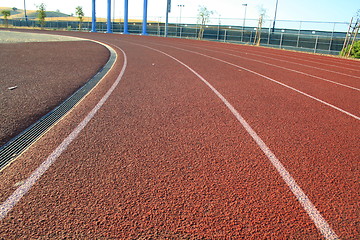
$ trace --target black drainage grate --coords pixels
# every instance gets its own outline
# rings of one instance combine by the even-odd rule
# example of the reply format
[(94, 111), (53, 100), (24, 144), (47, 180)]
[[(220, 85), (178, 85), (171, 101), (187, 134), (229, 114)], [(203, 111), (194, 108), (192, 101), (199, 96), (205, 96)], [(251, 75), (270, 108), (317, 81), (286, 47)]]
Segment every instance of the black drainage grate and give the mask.
[(68, 112), (88, 93), (93, 89), (96, 85), (106, 74), (109, 71), (116, 59), (116, 54), (114, 50), (108, 46), (104, 45), (110, 52), (110, 57), (108, 61), (102, 69), (92, 78), (84, 85), (79, 89), (71, 96), (58, 106), (35, 123), (29, 127), (21, 133), (15, 137), (6, 144), (0, 148), (0, 172), (13, 161), (17, 157), (40, 137), (52, 126), (64, 116)]

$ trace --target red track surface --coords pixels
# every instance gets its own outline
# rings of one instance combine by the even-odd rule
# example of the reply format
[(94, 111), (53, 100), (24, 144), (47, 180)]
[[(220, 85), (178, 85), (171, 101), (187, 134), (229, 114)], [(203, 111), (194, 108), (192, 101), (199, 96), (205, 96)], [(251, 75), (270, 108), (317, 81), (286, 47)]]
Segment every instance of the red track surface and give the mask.
[[(87, 82), (95, 74), (104, 66), (109, 57), (109, 51), (104, 47), (93, 42), (85, 41), (76, 41), (72, 42), (49, 42), (0, 44), (0, 147), (6, 143), (61, 103)], [(17, 86), (16, 91), (9, 91), (7, 87)]]
[[(329, 57), (261, 48), (186, 40), (138, 36), (80, 33), (70, 34), (103, 41), (117, 49), (119, 57), (115, 67), (96, 89), (67, 116), (0, 175), (1, 200), (5, 201), (78, 125), (113, 84), (123, 66), (124, 58), (118, 46), (126, 52), (127, 66), (121, 82), (89, 123), (55, 162), (6, 216), (1, 222), (0, 236), (4, 238), (61, 238), (178, 239), (322, 239), (323, 235), (275, 168), (249, 134), (214, 92), (186, 67), (168, 56), (147, 47), (154, 48), (172, 56), (187, 65), (219, 91), (242, 116), (280, 161), (338, 237), (345, 239), (360, 239), (359, 172), (359, 138), (360, 94), (358, 90), (260, 62), (269, 63), (354, 87), (359, 88), (359, 62)], [(285, 84), (289, 87), (273, 82), (269, 78)]]

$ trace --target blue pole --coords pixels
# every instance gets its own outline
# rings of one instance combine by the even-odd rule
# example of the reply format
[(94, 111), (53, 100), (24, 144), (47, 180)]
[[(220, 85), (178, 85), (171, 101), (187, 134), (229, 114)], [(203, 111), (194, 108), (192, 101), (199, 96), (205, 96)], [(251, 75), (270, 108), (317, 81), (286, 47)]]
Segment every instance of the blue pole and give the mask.
[(171, 0), (167, 0), (167, 5), (166, 16), (165, 31), (165, 37), (168, 37), (168, 15), (171, 11)]
[(95, 1), (97, 0), (92, 0), (92, 28), (91, 32), (96, 32), (96, 8), (95, 10), (96, 6)]
[(124, 29), (123, 33), (125, 34), (129, 34), (128, 29), (128, 0), (124, 0)]
[(143, 18), (142, 33), (142, 35), (147, 35), (147, 31), (146, 33), (147, 27), (147, 0), (144, 0)]
[(112, 33), (111, 24), (111, 0), (108, 0), (107, 16), (107, 33)]

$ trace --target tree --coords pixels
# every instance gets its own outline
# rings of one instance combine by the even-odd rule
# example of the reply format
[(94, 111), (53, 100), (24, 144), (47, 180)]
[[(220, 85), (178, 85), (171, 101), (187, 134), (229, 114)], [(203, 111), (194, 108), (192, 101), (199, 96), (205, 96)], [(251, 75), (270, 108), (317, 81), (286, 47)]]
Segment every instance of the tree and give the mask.
[[(360, 27), (360, 9), (358, 9), (355, 16), (351, 20), (348, 31), (345, 38), (342, 51), (340, 53), (341, 56), (359, 58), (360, 56), (360, 41), (356, 42), (357, 37)], [(355, 18), (355, 21), (352, 20)]]
[(10, 15), (10, 11), (8, 10), (3, 10), (2, 12), (1, 10), (1, 14), (4, 16), (5, 26), (7, 29), (8, 27), (8, 18)]
[(210, 17), (213, 13), (213, 11), (208, 10), (207, 7), (203, 6), (199, 6), (198, 11), (198, 22), (200, 25), (200, 29), (198, 35), (198, 39), (202, 39), (203, 37), (204, 29), (206, 24), (209, 22), (210, 18)]
[(82, 24), (84, 15), (83, 8), (81, 6), (77, 6), (79, 7), (76, 7), (76, 15), (79, 19), (79, 29), (81, 32), (81, 28)]
[(41, 28), (44, 28), (45, 24), (46, 12), (46, 5), (43, 3), (42, 3), (36, 7), (39, 9), (37, 10), (38, 16), (39, 21)]
[(349, 45), (340, 52), (340, 56), (344, 56), (356, 58), (360, 58), (360, 41), (356, 41), (354, 44), (350, 45)]
[(260, 16), (259, 15), (258, 26), (256, 29), (256, 32), (254, 40), (254, 45), (260, 46), (261, 36), (262, 26), (264, 22), (264, 19), (266, 15), (266, 10), (262, 5), (258, 7)]

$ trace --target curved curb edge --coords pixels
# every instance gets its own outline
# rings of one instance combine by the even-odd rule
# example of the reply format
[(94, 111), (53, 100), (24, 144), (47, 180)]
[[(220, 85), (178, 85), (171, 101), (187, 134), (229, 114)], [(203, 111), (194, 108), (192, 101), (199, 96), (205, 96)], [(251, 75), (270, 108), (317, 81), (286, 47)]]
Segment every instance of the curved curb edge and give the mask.
[(117, 59), (117, 53), (113, 48), (106, 44), (101, 42), (88, 39), (85, 39), (105, 46), (110, 52), (110, 58), (100, 71), (96, 74), (74, 93), (51, 111), (45, 115), (36, 122), (23, 131), (0, 148), (0, 172), (2, 171), (20, 156), (24, 152), (64, 117), (78, 104), (97, 86), (113, 67)]

